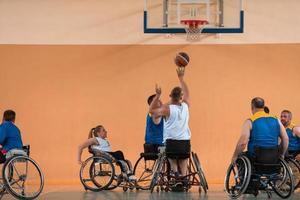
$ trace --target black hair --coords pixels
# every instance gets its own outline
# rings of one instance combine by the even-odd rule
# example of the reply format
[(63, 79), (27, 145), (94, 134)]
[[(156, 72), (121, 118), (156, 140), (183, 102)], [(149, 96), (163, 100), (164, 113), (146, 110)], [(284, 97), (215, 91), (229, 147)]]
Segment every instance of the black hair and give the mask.
[(269, 108), (266, 106), (264, 108), (264, 112), (269, 114), (270, 112)]
[(147, 100), (149, 107), (151, 103), (156, 95), (157, 94), (152, 94), (154, 95), (149, 96)]
[(3, 115), (3, 120), (6, 121), (15, 121), (16, 113), (12, 110), (6, 110)]
[(263, 109), (265, 107), (265, 103), (263, 98), (259, 97), (256, 97), (252, 99), (251, 104), (254, 108)]

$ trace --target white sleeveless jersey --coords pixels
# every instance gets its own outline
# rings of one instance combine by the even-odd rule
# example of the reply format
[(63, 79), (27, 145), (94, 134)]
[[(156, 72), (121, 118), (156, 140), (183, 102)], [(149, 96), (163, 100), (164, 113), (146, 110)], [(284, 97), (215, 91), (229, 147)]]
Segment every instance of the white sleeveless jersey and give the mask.
[(98, 145), (92, 145), (92, 147), (91, 148), (95, 150), (98, 150), (106, 152), (111, 152), (111, 147), (108, 141), (108, 140), (100, 138), (101, 137), (94, 137), (97, 139), (98, 143)]
[(191, 134), (190, 129), (188, 124), (189, 122), (189, 110), (188, 105), (184, 102), (180, 104), (182, 105), (169, 105), (170, 111), (170, 115), (166, 120), (164, 117), (164, 132), (163, 134), (164, 138), (163, 142), (165, 143), (166, 139), (183, 140), (190, 140)]

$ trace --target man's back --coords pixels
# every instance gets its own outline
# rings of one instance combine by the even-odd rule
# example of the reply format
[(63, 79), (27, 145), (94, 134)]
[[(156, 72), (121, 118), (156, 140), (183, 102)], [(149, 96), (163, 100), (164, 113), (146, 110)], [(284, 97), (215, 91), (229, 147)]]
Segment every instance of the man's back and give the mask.
[(4, 121), (0, 126), (0, 144), (1, 144), (3, 149), (7, 151), (9, 151), (13, 149), (22, 149), (23, 144), (22, 141), (20, 130), (15, 126), (13, 122), (8, 121)]
[(274, 117), (262, 111), (256, 113), (251, 117), (252, 127), (250, 134), (250, 137), (248, 145), (248, 151), (252, 156), (254, 153), (254, 149), (257, 147), (273, 147), (278, 146), (278, 140), (280, 133), (280, 126), (278, 121), (279, 120)]
[(161, 120), (159, 124), (155, 124), (153, 121), (153, 120), (149, 113), (147, 116), (146, 126), (145, 143), (148, 144), (155, 144), (162, 145), (163, 141), (163, 131), (164, 123), (162, 119)]
[(169, 105), (170, 109), (170, 115), (166, 120), (165, 118), (164, 127), (164, 143), (167, 139), (184, 140), (190, 140), (190, 135), (191, 135), (188, 123), (189, 123), (189, 110), (188, 105), (184, 102), (180, 104), (182, 105), (172, 105), (174, 104)]

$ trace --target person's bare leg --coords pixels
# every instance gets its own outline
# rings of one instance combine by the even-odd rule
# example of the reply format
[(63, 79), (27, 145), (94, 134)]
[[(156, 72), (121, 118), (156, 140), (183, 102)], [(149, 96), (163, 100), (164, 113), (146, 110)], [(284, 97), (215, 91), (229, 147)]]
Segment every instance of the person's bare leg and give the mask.
[(174, 173), (177, 172), (178, 172), (177, 160), (175, 159), (169, 159), (171, 158), (168, 159), (170, 164), (171, 169)]
[(181, 174), (182, 176), (186, 176), (188, 173), (188, 160), (190, 159), (182, 159), (178, 161), (180, 170), (181, 170)]

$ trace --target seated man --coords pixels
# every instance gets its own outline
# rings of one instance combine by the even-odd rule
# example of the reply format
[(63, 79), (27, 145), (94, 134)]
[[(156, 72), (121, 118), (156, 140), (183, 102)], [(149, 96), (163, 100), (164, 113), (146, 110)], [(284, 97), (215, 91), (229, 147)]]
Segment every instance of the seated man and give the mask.
[(115, 159), (117, 160), (121, 168), (121, 171), (128, 177), (129, 181), (133, 181), (137, 179), (135, 177), (132, 173), (132, 167), (130, 161), (125, 159), (122, 151), (119, 151), (111, 152), (111, 147), (107, 139), (107, 132), (103, 126), (99, 125), (94, 128), (93, 127), (89, 133), (88, 140), (87, 140), (81, 144), (78, 148), (78, 160), (79, 164), (82, 164), (81, 156), (84, 148), (91, 148), (91, 151), (97, 155), (97, 153), (105, 152), (109, 154)]
[(253, 115), (251, 118), (246, 120), (242, 128), (241, 134), (237, 144), (232, 159), (232, 163), (235, 163), (236, 160), (246, 147), (248, 144), (248, 150), (246, 154), (251, 160), (255, 155), (255, 149), (259, 147), (266, 148), (277, 148), (279, 141), (279, 137), (281, 140), (280, 151), (280, 155), (283, 159), (288, 146), (288, 137), (285, 129), (281, 122), (277, 119), (268, 114), (264, 110), (264, 101), (261, 97), (257, 97), (251, 100), (251, 108)]
[[(158, 153), (158, 147), (163, 146), (163, 130), (164, 124), (162, 118), (163, 117), (155, 117), (149, 113), (147, 115), (146, 126), (145, 137), (144, 152), (147, 153)], [(149, 96), (147, 101), (149, 106), (150, 106), (153, 100), (156, 95), (155, 94), (150, 96)], [(155, 108), (160, 107), (162, 103), (160, 102), (162, 101), (157, 101), (157, 104), (153, 106)]]
[(6, 110), (3, 115), (3, 118), (2, 123), (0, 126), (0, 144), (2, 148), (0, 152), (0, 163), (4, 163), (6, 159), (6, 154), (12, 151), (17, 150), (22, 150), (23, 145), (20, 131), (16, 125), (15, 126), (15, 121), (16, 113), (12, 110)]
[[(292, 123), (292, 115), (291, 111), (287, 110), (283, 110), (281, 113), (281, 122), (285, 128), (288, 136), (289, 138), (288, 152), (290, 156), (296, 157), (299, 153), (300, 155), (300, 127), (295, 125), (296, 124)], [(298, 155), (298, 158), (300, 161), (299, 157)]]
[[(185, 67), (177, 67), (177, 73), (181, 86), (173, 88), (170, 95), (170, 102), (159, 107), (155, 107), (160, 98), (161, 93), (161, 89), (156, 85), (156, 95), (152, 102), (150, 106), (149, 111), (154, 117), (164, 117), (164, 132), (163, 136), (166, 147), (166, 154), (170, 163), (172, 172), (174, 173), (175, 177), (184, 176), (188, 174), (188, 160), (190, 152), (190, 135), (191, 135), (189, 127), (189, 91), (187, 85), (184, 80)], [(177, 182), (174, 186), (174, 188), (182, 188), (182, 182)]]

